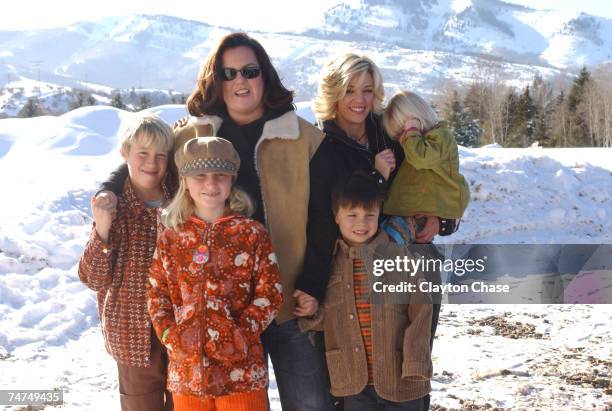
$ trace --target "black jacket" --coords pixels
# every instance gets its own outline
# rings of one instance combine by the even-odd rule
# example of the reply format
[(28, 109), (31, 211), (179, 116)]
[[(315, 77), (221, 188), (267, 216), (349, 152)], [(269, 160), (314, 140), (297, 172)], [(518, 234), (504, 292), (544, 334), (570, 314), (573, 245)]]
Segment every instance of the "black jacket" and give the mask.
[(310, 163), (310, 195), (307, 232), (307, 245), (303, 273), (296, 283), (296, 288), (310, 294), (322, 302), (326, 290), (331, 264), (333, 247), (339, 235), (339, 231), (334, 219), (331, 203), (331, 194), (334, 187), (339, 181), (343, 181), (356, 171), (371, 173), (379, 183), (381, 191), (385, 191), (394, 174), (386, 181), (380, 173), (374, 169), (374, 156), (389, 147), (393, 150), (398, 166), (405, 159), (400, 145), (389, 139), (382, 126), (382, 117), (370, 114), (366, 122), (369, 149), (352, 140), (334, 121), (324, 121), (322, 130), (327, 134)]

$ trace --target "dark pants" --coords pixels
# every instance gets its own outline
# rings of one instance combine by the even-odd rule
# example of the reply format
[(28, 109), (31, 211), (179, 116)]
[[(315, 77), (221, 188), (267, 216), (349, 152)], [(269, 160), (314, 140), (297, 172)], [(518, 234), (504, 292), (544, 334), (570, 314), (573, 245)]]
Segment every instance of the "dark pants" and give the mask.
[(330, 388), (329, 378), (325, 361), (323, 337), (321, 332), (300, 332), (296, 319), (279, 324), (274, 321), (262, 335), (262, 340), (265, 350), (269, 354), (273, 366), (280, 397), (282, 409), (288, 411), (334, 411), (332, 396), (329, 392)]
[(158, 339), (152, 328), (151, 333), (151, 365), (148, 367), (137, 367), (124, 365), (117, 363), (118, 371), (120, 398), (121, 407), (122, 411), (172, 411), (173, 407), (171, 393), (166, 390), (167, 369), (168, 359), (166, 351)]
[(402, 402), (394, 402), (383, 399), (377, 393), (372, 385), (367, 385), (365, 389), (360, 393), (356, 395), (350, 396), (344, 398), (344, 411), (423, 411), (425, 410), (422, 398), (414, 400)]

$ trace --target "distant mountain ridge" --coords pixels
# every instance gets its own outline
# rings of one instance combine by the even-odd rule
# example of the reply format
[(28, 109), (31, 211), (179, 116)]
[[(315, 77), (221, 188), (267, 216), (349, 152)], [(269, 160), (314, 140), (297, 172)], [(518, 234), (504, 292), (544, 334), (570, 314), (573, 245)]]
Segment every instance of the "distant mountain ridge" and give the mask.
[[(609, 60), (612, 47), (612, 20), (588, 15), (535, 10), (495, 0), (360, 0), (333, 6), (322, 17), (324, 23), (295, 33), (251, 32), (269, 52), (286, 85), (295, 90), (297, 102), (309, 100), (315, 94), (319, 73), (325, 62), (343, 52), (352, 51), (371, 56), (381, 68), (389, 93), (399, 87), (411, 87), (429, 94), (442, 79), (465, 84), (471, 81), (477, 68), (494, 65), (510, 81), (526, 83), (537, 71), (546, 77), (567, 68), (571, 71), (583, 63), (591, 65)], [(190, 93), (193, 89), (202, 62), (221, 37), (235, 29), (167, 16), (132, 15), (125, 17), (108, 17), (95, 22), (80, 22), (61, 28), (20, 32), (0, 30), (0, 90), (8, 84), (23, 91), (22, 103), (37, 81), (64, 88), (100, 87), (122, 89), (143, 88)], [(11, 98), (0, 94), (0, 115), (3, 103)], [(18, 110), (20, 103), (13, 101), (12, 110)]]
[(307, 30), (305, 34), (317, 36), (345, 38), (351, 35), (363, 40), (383, 41), (403, 47), (432, 50), (441, 50), (459, 53), (490, 55), (503, 58), (509, 61), (526, 64), (550, 65), (557, 68), (574, 68), (583, 64), (596, 64), (612, 58), (612, 20), (583, 13), (566, 13), (550, 10), (538, 10), (497, 0), (361, 0), (356, 2), (339, 4), (325, 13), (323, 26)]

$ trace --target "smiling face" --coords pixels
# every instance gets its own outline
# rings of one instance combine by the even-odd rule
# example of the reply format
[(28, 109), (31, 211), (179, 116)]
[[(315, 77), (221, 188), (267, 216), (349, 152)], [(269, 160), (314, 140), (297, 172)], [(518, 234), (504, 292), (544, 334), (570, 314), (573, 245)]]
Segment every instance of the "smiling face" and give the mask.
[(347, 207), (341, 206), (335, 216), (335, 220), (338, 225), (343, 238), (348, 245), (353, 246), (366, 243), (375, 235), (378, 229), (378, 221), (380, 210), (378, 206), (371, 209), (366, 209), (360, 206), (356, 207)]
[(130, 180), (135, 190), (137, 196), (142, 200), (158, 200), (163, 194), (161, 185), (167, 169), (168, 155), (166, 151), (155, 143), (153, 138), (147, 135), (141, 135), (137, 136), (134, 143), (127, 149), (121, 149), (121, 154), (128, 166)]
[(336, 117), (340, 127), (346, 130), (352, 126), (364, 124), (367, 117), (373, 108), (374, 100), (374, 82), (371, 74), (366, 71), (354, 76), (349, 82), (345, 96), (337, 103), (337, 110)]
[(224, 214), (226, 201), (230, 197), (232, 182), (232, 176), (229, 174), (214, 172), (210, 172), (186, 177), (186, 183), (189, 194), (194, 203), (196, 211), (196, 215), (206, 221), (211, 222)]
[[(230, 116), (237, 124), (247, 124), (260, 118), (264, 114), (263, 95), (264, 87), (263, 74), (260, 73), (257, 77), (250, 79), (245, 78), (239, 71), (235, 79), (228, 81), (223, 80), (222, 84), (223, 98)], [(224, 53), (222, 59), (222, 67), (239, 70), (246, 66), (259, 66), (256, 56), (251, 48), (243, 46), (227, 49)]]

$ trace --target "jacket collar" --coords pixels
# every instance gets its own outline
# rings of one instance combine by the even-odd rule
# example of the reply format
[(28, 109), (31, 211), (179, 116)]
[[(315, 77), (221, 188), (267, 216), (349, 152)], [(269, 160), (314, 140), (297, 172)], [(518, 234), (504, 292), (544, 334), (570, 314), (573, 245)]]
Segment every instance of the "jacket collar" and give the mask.
[[(389, 144), (382, 123), (382, 117), (372, 113), (366, 117), (366, 129), (368, 136), (368, 151), (374, 154), (388, 148)], [(364, 147), (348, 136), (345, 131), (340, 128), (336, 121), (334, 119), (323, 121), (320, 127), (329, 137), (348, 145), (353, 148), (364, 149)]]
[(188, 221), (198, 226), (203, 227), (221, 224), (226, 222), (244, 218), (244, 217), (239, 215), (233, 214), (225, 215), (217, 219), (211, 223), (205, 221), (198, 217), (194, 215), (189, 217)]
[[(130, 178), (128, 177), (125, 181), (122, 196), (122, 200), (126, 205), (126, 209), (131, 213), (136, 216), (140, 216), (145, 209), (147, 209), (143, 201), (138, 198)], [(172, 197), (166, 183), (163, 181), (162, 186), (164, 203)]]
[[(262, 134), (257, 144), (258, 145), (264, 140), (279, 138), (279, 139), (296, 140), (299, 138), (299, 128), (298, 117), (294, 110), (291, 110), (278, 117), (264, 123)], [(196, 125), (210, 125), (212, 128), (212, 135), (216, 135), (222, 124), (223, 120), (220, 116), (214, 115), (206, 115), (199, 117), (191, 116), (189, 121)]]
[(362, 259), (365, 255), (374, 253), (373, 252), (379, 245), (387, 243), (390, 241), (388, 235), (384, 231), (379, 229), (378, 233), (374, 237), (371, 241), (365, 244), (355, 246), (351, 246), (346, 243), (341, 237), (337, 240), (333, 251), (333, 255), (335, 255), (339, 252), (343, 253), (351, 259), (358, 258)]

